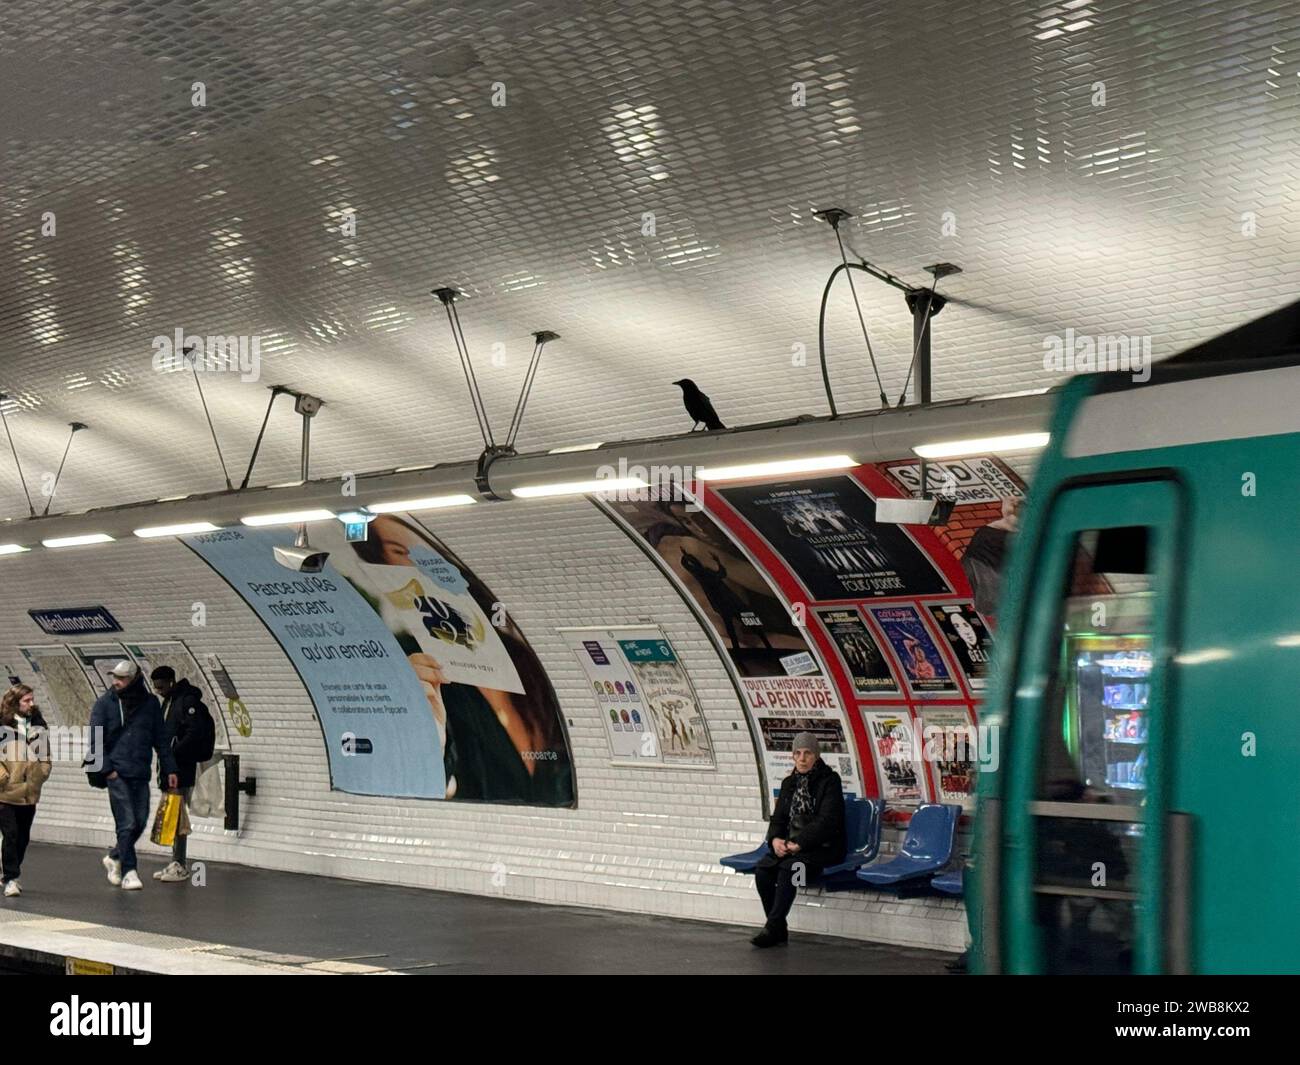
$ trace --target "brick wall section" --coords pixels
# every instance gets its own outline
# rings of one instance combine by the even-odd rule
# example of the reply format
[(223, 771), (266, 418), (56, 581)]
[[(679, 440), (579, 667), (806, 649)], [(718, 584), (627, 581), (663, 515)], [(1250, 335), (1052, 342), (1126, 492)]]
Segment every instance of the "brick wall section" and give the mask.
[[(123, 624), (122, 642), (183, 638), (198, 655), (219, 653), (253, 716), (253, 734), (243, 739), (230, 729), (244, 773), (258, 776), (257, 796), (243, 799), (242, 831), (227, 834), (218, 822), (197, 821), (189, 852), (195, 858), (363, 880), (715, 921), (758, 924), (760, 914), (751, 880), (721, 869), (718, 857), (754, 846), (763, 834), (754, 751), (738, 699), (711, 641), (651, 562), (592, 505), (574, 501), (537, 501), (439, 514), (428, 523), (485, 581), (517, 619), (549, 672), (570, 729), (578, 787), (579, 807), (565, 810), (365, 797), (331, 791), (321, 735), (310, 700), (290, 662), (244, 602), (206, 565), (177, 542), (133, 542), (1, 558), (0, 657), (21, 676), (27, 669), (17, 647), (62, 642), (38, 632), (26, 609), (104, 603)], [(560, 625), (645, 623), (661, 624), (691, 675), (704, 708), (716, 755), (716, 770), (611, 767), (604, 729), (579, 667), (555, 630)], [(874, 893), (822, 893), (805, 892), (791, 921), (795, 929), (918, 946), (961, 950), (966, 926), (960, 904), (946, 899), (901, 900)], [(38, 840), (107, 846), (112, 822), (104, 792), (90, 790), (77, 766), (58, 765), (44, 794), (33, 831)], [(207, 603), (207, 627), (191, 627), (191, 606)], [(219, 869), (208, 874), (209, 890), (221, 891)], [(493, 867), (505, 866), (504, 887), (493, 884)], [(146, 857), (162, 861), (161, 850), (145, 842)], [(85, 875), (102, 875), (94, 862)]]
[(1001, 502), (989, 502), (956, 507), (948, 524), (937, 531), (939, 538), (953, 553), (958, 560), (964, 555), (967, 545), (977, 529), (1001, 518)]

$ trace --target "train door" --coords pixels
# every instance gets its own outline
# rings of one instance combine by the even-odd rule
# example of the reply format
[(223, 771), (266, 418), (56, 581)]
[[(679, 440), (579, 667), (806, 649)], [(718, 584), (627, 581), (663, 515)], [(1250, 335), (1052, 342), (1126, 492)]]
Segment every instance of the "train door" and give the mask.
[(1172, 767), (1165, 760), (1174, 719), (1170, 667), (1176, 635), (1180, 487), (1171, 479), (1080, 484), (1060, 490), (1050, 507), (1031, 578), (1013, 686), (997, 874), (1001, 881), (997, 954), (1002, 971), (1027, 973), (1152, 973), (1184, 968), (1181, 933), (1170, 935), (1174, 925), (1186, 926), (1186, 878), (1166, 868), (1172, 862), (1185, 869), (1185, 822), (1166, 817)]

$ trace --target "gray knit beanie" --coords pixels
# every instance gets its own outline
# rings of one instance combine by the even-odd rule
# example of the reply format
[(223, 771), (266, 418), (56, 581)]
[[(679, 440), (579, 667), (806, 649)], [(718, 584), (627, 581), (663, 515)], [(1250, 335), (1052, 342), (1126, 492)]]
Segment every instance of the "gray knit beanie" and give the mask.
[(792, 752), (802, 749), (810, 750), (815, 754), (820, 754), (820, 747), (816, 735), (807, 731), (796, 734), (794, 738), (792, 746)]

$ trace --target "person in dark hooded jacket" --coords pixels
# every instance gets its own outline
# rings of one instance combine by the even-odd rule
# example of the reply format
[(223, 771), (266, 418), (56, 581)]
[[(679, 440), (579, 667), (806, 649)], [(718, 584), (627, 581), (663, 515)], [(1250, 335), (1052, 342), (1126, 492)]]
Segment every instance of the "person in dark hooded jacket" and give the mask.
[[(151, 672), (150, 677), (153, 687), (161, 699), (168, 746), (175, 761), (178, 786), (188, 807), (196, 780), (198, 765), (212, 757), (215, 741), (215, 722), (203, 701), (201, 691), (185, 678), (177, 680), (175, 671), (170, 666), (159, 666)], [(189, 872), (186, 866), (188, 836), (178, 833), (173, 844), (173, 859), (165, 868), (153, 874), (154, 878), (164, 882), (178, 882), (188, 880)], [(164, 787), (160, 777), (159, 787)]]
[(760, 860), (755, 869), (756, 885), (767, 917), (764, 929), (750, 940), (757, 947), (773, 947), (788, 941), (787, 918), (799, 888), (818, 877), (824, 868), (843, 861), (846, 849), (845, 812), (841, 778), (822, 760), (816, 735), (801, 731), (793, 740), (794, 771), (783, 780), (766, 838), (771, 851)]
[(135, 844), (149, 822), (150, 782), (153, 754), (156, 750), (169, 788), (177, 788), (176, 765), (167, 741), (160, 701), (145, 687), (144, 678), (133, 662), (123, 660), (111, 670), (112, 687), (95, 701), (90, 718), (90, 746), (87, 764), (102, 763), (116, 828), (117, 843), (102, 860), (110, 883), (128, 890), (139, 890), (143, 886), (138, 876)]

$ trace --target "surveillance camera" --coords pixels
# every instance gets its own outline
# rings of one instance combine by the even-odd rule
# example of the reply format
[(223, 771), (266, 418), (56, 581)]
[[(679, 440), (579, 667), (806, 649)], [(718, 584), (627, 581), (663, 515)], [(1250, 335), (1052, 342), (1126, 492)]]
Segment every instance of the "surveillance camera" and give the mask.
[(880, 523), (922, 525), (929, 523), (935, 510), (935, 499), (878, 498), (876, 502), (876, 521)]
[(318, 573), (322, 571), (329, 557), (329, 552), (305, 545), (274, 546), (274, 558), (279, 564), (297, 572), (310, 573)]
[(955, 500), (943, 498), (881, 498), (876, 501), (876, 521), (880, 523), (941, 526), (947, 523), (955, 506)]

